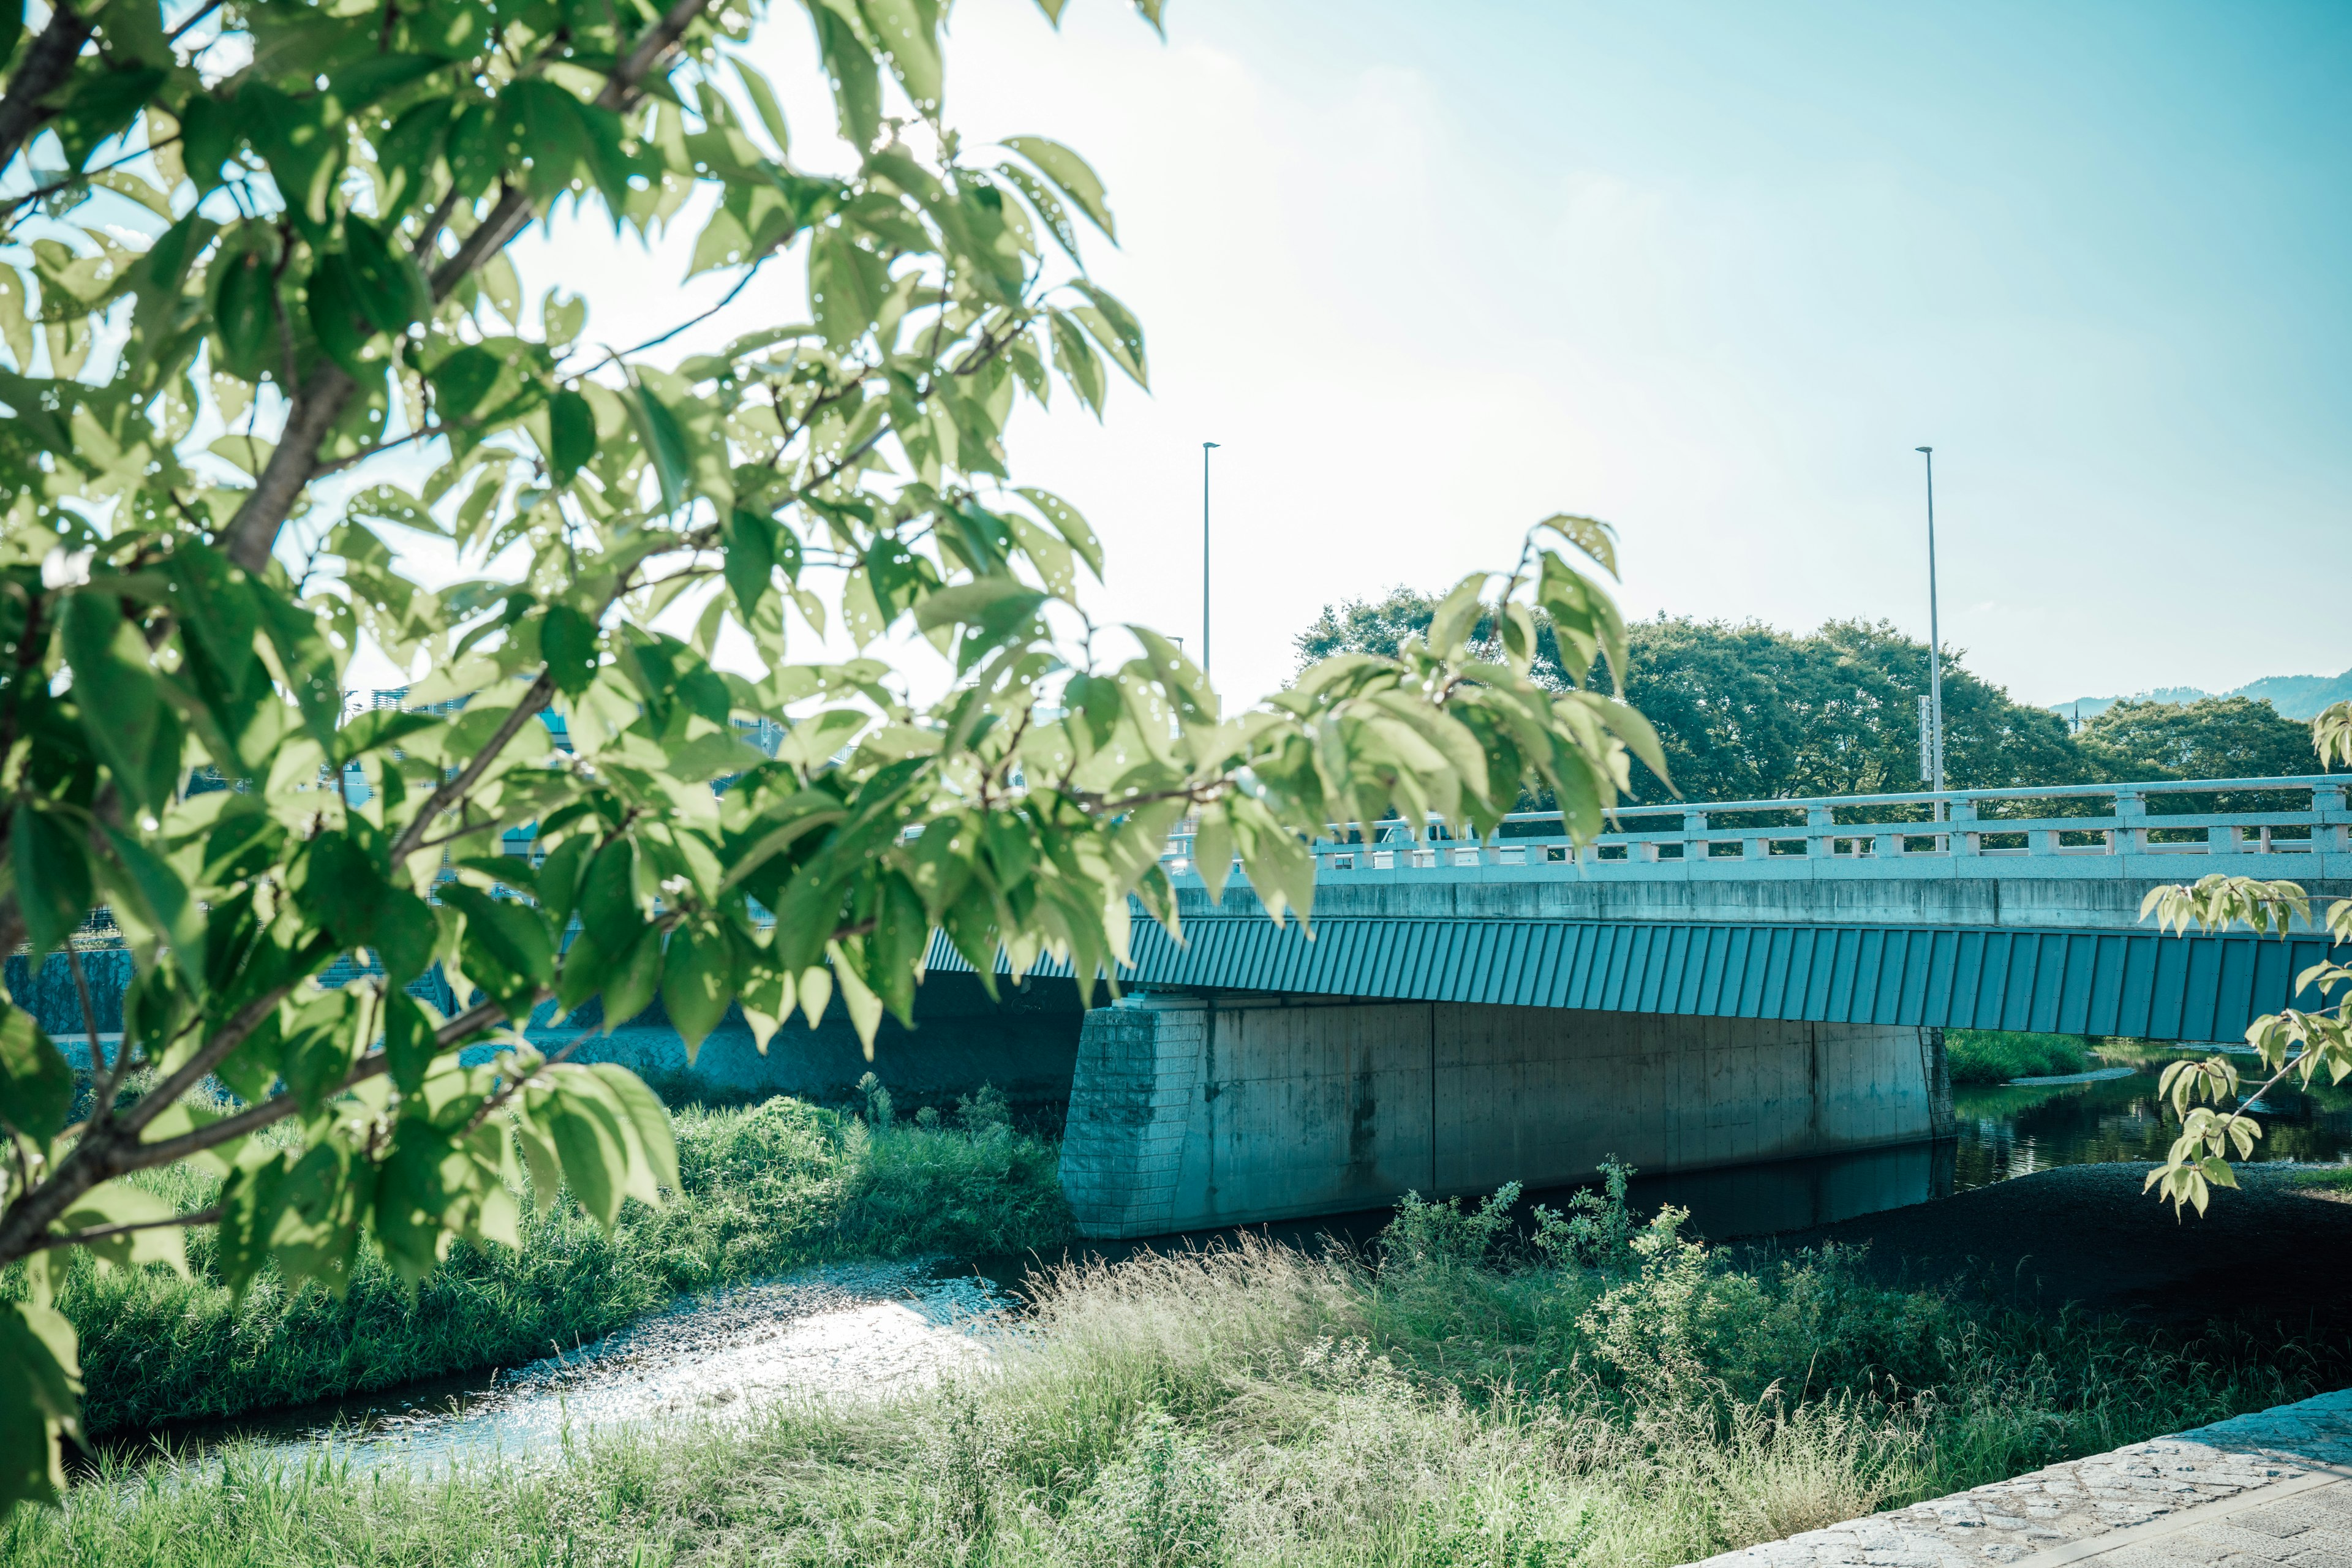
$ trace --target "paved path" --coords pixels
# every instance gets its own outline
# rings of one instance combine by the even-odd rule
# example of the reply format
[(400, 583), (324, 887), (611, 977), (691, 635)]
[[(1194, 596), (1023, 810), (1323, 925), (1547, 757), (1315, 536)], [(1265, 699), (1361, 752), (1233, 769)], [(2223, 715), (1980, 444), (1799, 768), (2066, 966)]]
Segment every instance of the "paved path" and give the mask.
[(2035, 1568), (2352, 1568), (2352, 1389), (2056, 1466), (1988, 1486), (1708, 1559), (1704, 1568), (1980, 1568), (1990, 1563)]

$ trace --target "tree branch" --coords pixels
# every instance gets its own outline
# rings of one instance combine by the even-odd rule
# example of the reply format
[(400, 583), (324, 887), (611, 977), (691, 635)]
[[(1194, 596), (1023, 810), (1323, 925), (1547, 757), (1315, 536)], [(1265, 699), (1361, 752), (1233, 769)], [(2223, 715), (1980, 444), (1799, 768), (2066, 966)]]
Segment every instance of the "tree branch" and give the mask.
[(67, 79), (95, 26), (94, 21), (77, 13), (62, 0), (57, 0), (47, 26), (12, 73), (5, 98), (0, 98), (0, 170), (5, 170), (28, 141), (55, 112), (42, 102)]
[(205, 1209), (165, 1219), (140, 1221), (97, 1226), (71, 1233), (51, 1233), (37, 1238), (28, 1250), (35, 1251), (105, 1240), (142, 1231), (174, 1226), (188, 1226), (217, 1223), (223, 1216), (224, 1205), (215, 1205)]
[[(300, 1109), (293, 1096), (279, 1095), (176, 1138), (136, 1145), (126, 1169), (149, 1169), (175, 1163), (279, 1121)], [(504, 1008), (487, 1001), (458, 1014), (436, 1029), (436, 1051), (448, 1048), (506, 1016)], [(388, 1070), (390, 1058), (380, 1049), (363, 1056), (328, 1098), (343, 1093)], [(542, 994), (533, 998), (533, 1005), (546, 997)]]
[(556, 690), (552, 678), (543, 671), (532, 683), (522, 699), (471, 761), (457, 776), (446, 781), (422, 805), (393, 847), (389, 858), (395, 867), (423, 845), (434, 819), (462, 800), (518, 732), (551, 701)]
[[(318, 447), (355, 392), (355, 382), (339, 366), (328, 361), (319, 365), (293, 396), (293, 406), (277, 448), (227, 528), (226, 551), (233, 562), (256, 574), (264, 570), (284, 521), (320, 468)], [(489, 215), (430, 276), (434, 301), (445, 300), (459, 281), (510, 242), (530, 222), (530, 205), (523, 191), (507, 187)], [(636, 100), (642, 80), (712, 0), (680, 0), (638, 39), (608, 77), (595, 104), (620, 112)], [(421, 246), (429, 247), (438, 229), (429, 226)]]

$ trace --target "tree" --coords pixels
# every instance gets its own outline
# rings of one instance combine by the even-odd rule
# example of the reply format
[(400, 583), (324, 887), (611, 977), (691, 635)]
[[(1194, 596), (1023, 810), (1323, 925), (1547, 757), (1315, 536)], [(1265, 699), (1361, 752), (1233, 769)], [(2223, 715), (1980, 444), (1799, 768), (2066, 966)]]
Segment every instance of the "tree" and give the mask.
[[(8, 846), (0, 943), (81, 966), (73, 934), (104, 906), (135, 964), (118, 1049), (90, 1037), (85, 1114), (68, 1058), (21, 1008), (0, 1010), (0, 1261), (22, 1280), (0, 1307), (0, 1502), (53, 1496), (79, 1403), (72, 1332), (50, 1304), (59, 1249), (86, 1247), (110, 1266), (180, 1263), (185, 1226), (217, 1224), (226, 1275), (340, 1285), (363, 1241), (417, 1278), (457, 1238), (511, 1241), (519, 1192), (569, 1192), (603, 1220), (676, 1183), (664, 1110), (628, 1073), (536, 1051), (517, 1027), (544, 1005), (625, 1020), (659, 993), (690, 1050), (738, 998), (760, 1039), (840, 994), (861, 1033), (910, 1011), (924, 952), (941, 931), (984, 976), (1064, 953), (1083, 978), (1117, 976), (1134, 899), (1174, 930), (1165, 836), (1189, 812), (1213, 883), (1236, 854), (1276, 921), (1310, 907), (1309, 834), (1399, 808), (1478, 827), (1539, 786), (1588, 834), (1625, 781), (1628, 744), (1663, 766), (1639, 715), (1587, 680), (1596, 660), (1624, 668), (1623, 626), (1577, 556), (1614, 571), (1608, 529), (1563, 515), (1532, 531), (1517, 571), (1467, 578), (1391, 656), (1328, 660), (1265, 708), (1227, 718), (1196, 668), (1154, 632), (1095, 626), (1076, 602), (1079, 574), (1104, 567), (1094, 532), (1050, 491), (1013, 485), (1002, 432), (1017, 396), (1103, 409), (1109, 372), (1147, 380), (1142, 329), (1084, 269), (1079, 226), (1114, 231), (1102, 184), (1077, 153), (1034, 135), (970, 149), (942, 119), (941, 12), (933, 0), (803, 0), (856, 172), (837, 179), (796, 168), (775, 92), (740, 54), (751, 17), (705, 0), (388, 1), (216, 0), (167, 20), (155, 0), (58, 0), (37, 29), (12, 32), (0, 99), (1, 346), (0, 811)], [(583, 301), (548, 296), (532, 321), (505, 246), (565, 204), (649, 235), (701, 198), (694, 271), (804, 268), (814, 321), (764, 325), (679, 363), (587, 348)], [(344, 717), (345, 666), (364, 643), (426, 676), (402, 707)], [(125, 1177), (189, 1158), (226, 1173), (215, 1208), (173, 1215)], [(911, 626), (946, 662), (945, 695), (919, 709), (882, 650)], [(430, 591), (404, 568), (401, 540), (440, 536), (477, 574)], [(786, 617), (845, 626), (862, 658), (795, 657)], [(1574, 691), (1530, 679), (1538, 611), (1560, 633)], [(442, 1018), (406, 988), (438, 963), (461, 1004)], [(756, 677), (713, 667), (728, 625), (759, 652)], [(743, 743), (740, 722), (782, 718), (773, 758)], [(383, 481), (394, 452), (430, 460), (414, 491)], [(301, 1129), (290, 1149), (251, 1135), (286, 1120)], [(339, 990), (319, 981), (339, 957), (363, 972)], [(1504, 629), (1491, 651), (1469, 646), (1482, 615)]]
[[(2151, 1171), (2145, 1184), (2179, 1210), (2190, 1205), (2204, 1213), (2212, 1185), (2237, 1186), (2230, 1159), (2248, 1157), (2263, 1132), (2250, 1108), (2291, 1076), (2305, 1089), (2325, 1072), (2329, 1083), (2340, 1083), (2352, 1074), (2352, 968), (2337, 961), (2335, 952), (2352, 941), (2352, 899), (2335, 900), (2315, 921), (2309, 896), (2297, 883), (2212, 874), (2193, 884), (2155, 888), (2143, 901), (2142, 918), (2156, 917), (2160, 931), (2225, 930), (2242, 922), (2256, 933), (2284, 936), (2297, 925), (2326, 931), (2335, 950), (2297, 976), (2298, 992), (2314, 991), (2321, 1005), (2312, 1010), (2294, 1008), (2255, 1019), (2245, 1033), (2263, 1067), (2258, 1081), (2248, 1087), (2229, 1056), (2168, 1065), (2158, 1087), (2183, 1123), (2164, 1163)], [(2324, 771), (2352, 765), (2352, 701), (2325, 708), (2310, 725), (2310, 742)]]
[[(1927, 649), (1883, 623), (1836, 621), (1801, 637), (1752, 621), (1738, 625), (1661, 616), (1629, 626), (1625, 696), (1654, 725), (1672, 777), (1684, 797), (1697, 802), (1903, 792), (1924, 788), (1917, 767), (1917, 702), (1927, 687)], [(2005, 691), (1966, 671), (1953, 653), (1944, 669), (1948, 775), (1957, 788), (2082, 783), (2092, 775), (2055, 715), (2012, 702)], [(1330, 606), (1295, 643), (1304, 662), (1346, 651), (1381, 654), (1426, 624), (1434, 601), (1401, 586), (1383, 598)], [(1559, 662), (1548, 628), (1539, 626), (1534, 679), (1564, 689), (1573, 684)], [(1642, 792), (1654, 798), (1665, 793), (1652, 774)]]
[(2105, 778), (2117, 782), (2160, 779), (2220, 779), (2298, 776), (2316, 772), (2309, 726), (2283, 719), (2267, 700), (2221, 696), (2183, 704), (2137, 700), (2120, 700), (2087, 722), (2076, 737), (2080, 749)]

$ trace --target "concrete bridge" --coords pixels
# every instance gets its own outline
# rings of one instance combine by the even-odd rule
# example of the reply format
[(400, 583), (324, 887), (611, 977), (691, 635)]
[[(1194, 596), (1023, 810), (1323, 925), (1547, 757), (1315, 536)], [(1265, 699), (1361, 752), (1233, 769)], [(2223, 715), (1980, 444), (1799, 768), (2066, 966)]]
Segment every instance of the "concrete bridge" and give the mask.
[[(1080, 1037), (1063, 1155), (1064, 1183), (1087, 1232), (1108, 1237), (1373, 1207), (1412, 1190), (1446, 1194), (1577, 1181), (1612, 1152), (1652, 1173), (1714, 1170), (1806, 1156), (1922, 1145), (1951, 1131), (1943, 1028), (2020, 1029), (2189, 1041), (2238, 1041), (2252, 1018), (2296, 1001), (2294, 977), (2326, 948), (2317, 937), (2158, 936), (2137, 913), (2149, 888), (2217, 871), (2297, 880), (2316, 897), (2352, 895), (2344, 779), (2321, 777), (1759, 802), (1628, 810), (1598, 844), (1570, 847), (1552, 817), (1515, 817), (1486, 841), (1414, 841), (1393, 825), (1366, 842), (1320, 842), (1313, 927), (1276, 928), (1239, 878), (1213, 903), (1181, 835), (1169, 849), (1186, 941), (1140, 921), (1124, 1002), (1088, 1014)], [(934, 967), (962, 967), (940, 942)]]

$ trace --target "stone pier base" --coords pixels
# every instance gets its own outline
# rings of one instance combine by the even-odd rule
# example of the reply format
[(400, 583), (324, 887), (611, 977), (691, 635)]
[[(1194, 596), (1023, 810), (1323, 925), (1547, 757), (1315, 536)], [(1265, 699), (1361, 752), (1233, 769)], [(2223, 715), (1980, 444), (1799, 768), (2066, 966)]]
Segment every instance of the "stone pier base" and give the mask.
[(1088, 1014), (1081, 1036), (1063, 1156), (1063, 1182), (1085, 1235), (1118, 1237), (1382, 1206), (1411, 1191), (1437, 1195), (1486, 1192), (1511, 1179), (1538, 1187), (1582, 1180), (1612, 1154), (1652, 1173), (1700, 1170), (1914, 1142), (1949, 1132), (1952, 1103), (1939, 1031), (1907, 1026), (1755, 1020), (1444, 1003), (1293, 1003), (1278, 998), (1147, 994)]

